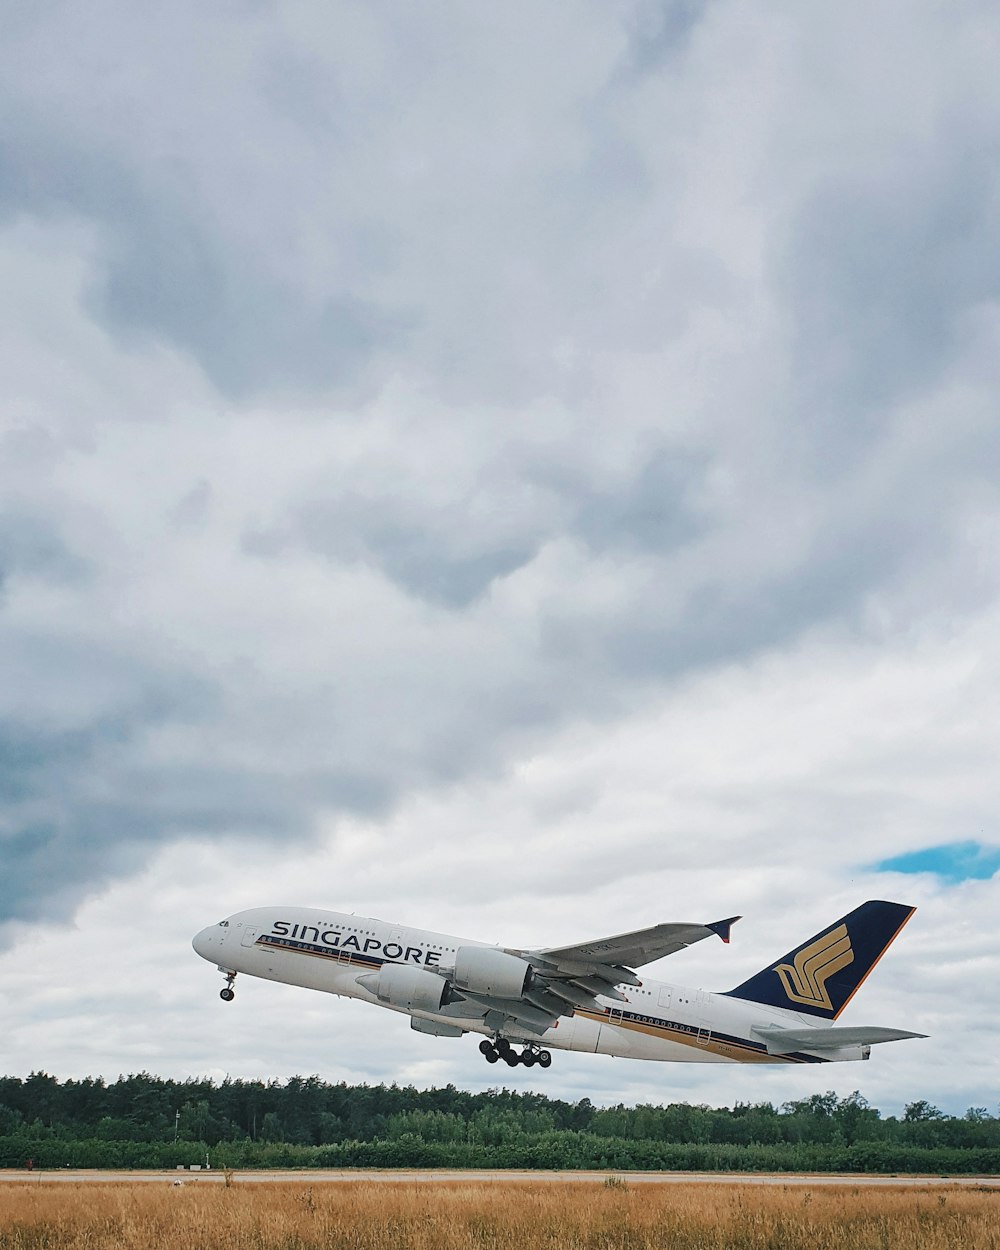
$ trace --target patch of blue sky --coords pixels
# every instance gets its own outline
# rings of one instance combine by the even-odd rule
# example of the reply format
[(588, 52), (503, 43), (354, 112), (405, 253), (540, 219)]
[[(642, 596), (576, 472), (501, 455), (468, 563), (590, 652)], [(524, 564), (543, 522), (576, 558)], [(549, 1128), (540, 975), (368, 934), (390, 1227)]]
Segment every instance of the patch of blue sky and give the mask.
[(986, 880), (992, 878), (1000, 869), (1000, 847), (983, 845), (973, 839), (909, 852), (883, 860), (872, 866), (877, 871), (907, 873), (931, 873), (951, 884), (956, 884), (969, 880)]

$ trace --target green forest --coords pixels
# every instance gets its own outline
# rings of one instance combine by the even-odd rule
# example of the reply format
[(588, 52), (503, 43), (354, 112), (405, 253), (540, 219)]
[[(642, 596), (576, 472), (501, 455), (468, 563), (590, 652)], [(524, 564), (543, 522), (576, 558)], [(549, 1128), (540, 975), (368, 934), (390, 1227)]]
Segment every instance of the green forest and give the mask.
[(687, 1104), (596, 1107), (586, 1098), (576, 1103), (502, 1088), (474, 1094), (451, 1086), (426, 1090), (398, 1086), (330, 1084), (315, 1076), (268, 1082), (241, 1080), (166, 1080), (143, 1072), (107, 1082), (98, 1077), (64, 1081), (38, 1071), (25, 1078), (0, 1077), (0, 1167), (151, 1168), (209, 1163), (214, 1168), (472, 1167), (498, 1168), (977, 1173), (1000, 1173), (1000, 1119), (981, 1106), (951, 1117), (924, 1100), (909, 1103), (901, 1117), (885, 1117), (857, 1091), (842, 1099), (830, 1092), (783, 1104), (758, 1103), (719, 1108)]

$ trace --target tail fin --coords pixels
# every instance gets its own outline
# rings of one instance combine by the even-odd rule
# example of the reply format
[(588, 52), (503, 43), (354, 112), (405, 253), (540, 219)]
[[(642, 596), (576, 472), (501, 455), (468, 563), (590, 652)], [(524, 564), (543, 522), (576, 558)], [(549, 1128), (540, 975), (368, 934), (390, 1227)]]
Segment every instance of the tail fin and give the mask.
[(837, 1018), (915, 910), (911, 907), (887, 901), (868, 901), (742, 984), (728, 992), (729, 996), (809, 1014), (825, 1019)]

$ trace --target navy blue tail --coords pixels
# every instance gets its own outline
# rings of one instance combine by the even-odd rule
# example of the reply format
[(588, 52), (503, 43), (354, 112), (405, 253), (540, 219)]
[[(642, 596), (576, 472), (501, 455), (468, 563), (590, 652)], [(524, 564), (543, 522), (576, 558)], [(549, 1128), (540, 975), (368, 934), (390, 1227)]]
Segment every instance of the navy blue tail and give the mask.
[(728, 992), (729, 996), (831, 1019), (837, 1018), (915, 910), (911, 907), (887, 901), (868, 901), (739, 986)]

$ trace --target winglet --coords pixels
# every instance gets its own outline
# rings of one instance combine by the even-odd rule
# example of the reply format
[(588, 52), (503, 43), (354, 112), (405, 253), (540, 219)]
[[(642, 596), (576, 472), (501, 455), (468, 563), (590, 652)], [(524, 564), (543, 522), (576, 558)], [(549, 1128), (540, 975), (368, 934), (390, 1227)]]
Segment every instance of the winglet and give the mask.
[(723, 920), (707, 924), (705, 927), (719, 936), (724, 943), (729, 944), (731, 935), (731, 926), (743, 917), (736, 916)]

